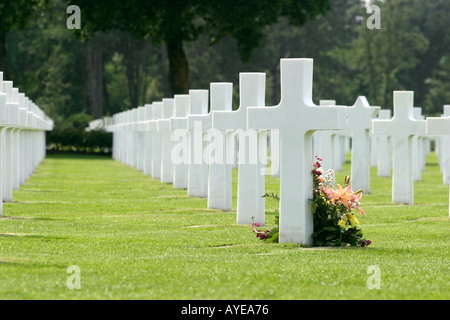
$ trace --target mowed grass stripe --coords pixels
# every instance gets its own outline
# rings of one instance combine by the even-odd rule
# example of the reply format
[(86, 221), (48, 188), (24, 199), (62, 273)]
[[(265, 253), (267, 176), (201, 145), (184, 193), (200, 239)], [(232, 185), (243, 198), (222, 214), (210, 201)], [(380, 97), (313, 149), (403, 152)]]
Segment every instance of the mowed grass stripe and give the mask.
[[(186, 196), (186, 191), (173, 188), (109, 158), (82, 156), (48, 156), (27, 183), (14, 193), (14, 203), (4, 205), (4, 218), (0, 219), (0, 299), (449, 299), (449, 247), (448, 186), (443, 185), (435, 154), (430, 154), (422, 181), (415, 184), (415, 206), (391, 205), (391, 179), (376, 177), (376, 168), (372, 168), (371, 194), (362, 197), (366, 217), (359, 218), (364, 234), (374, 243), (368, 248), (306, 248), (290, 244), (265, 244), (256, 239), (249, 226), (235, 225), (236, 213), (205, 209), (208, 200)], [(71, 264), (81, 268), (81, 290), (69, 290), (65, 284), (69, 275), (65, 272)], [(378, 265), (381, 272), (381, 290), (367, 288), (367, 267)], [(267, 198), (267, 225), (273, 225), (276, 202)], [(279, 193), (279, 179), (266, 176), (266, 191)], [(337, 175), (338, 184), (351, 171), (348, 161)], [(237, 172), (233, 171), (233, 194), (236, 195)]]

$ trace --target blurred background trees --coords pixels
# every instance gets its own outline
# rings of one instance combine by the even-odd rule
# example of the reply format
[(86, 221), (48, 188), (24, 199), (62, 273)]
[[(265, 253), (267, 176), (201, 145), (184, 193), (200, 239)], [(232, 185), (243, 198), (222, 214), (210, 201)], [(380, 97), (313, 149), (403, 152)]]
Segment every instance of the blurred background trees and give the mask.
[[(210, 82), (225, 81), (234, 83), (236, 109), (238, 105), (239, 72), (267, 72), (267, 105), (277, 104), (279, 100), (279, 58), (314, 57), (314, 101), (333, 98), (339, 105), (352, 105), (359, 95), (365, 95), (371, 104), (392, 109), (392, 90), (415, 90), (415, 105), (423, 107), (425, 115), (440, 115), (443, 104), (450, 104), (450, 0), (423, 1), (409, 0), (371, 1), (381, 8), (381, 29), (367, 29), (366, 2), (358, 0), (308, 1), (304, 0), (250, 1), (209, 1), (201, 0), (179, 1), (132, 1), (0, 0), (0, 66), (10, 79), (60, 125), (76, 119), (86, 121), (156, 101), (188, 89), (208, 89)], [(81, 11), (82, 30), (78, 32), (66, 28), (68, 4), (79, 4)], [(171, 9), (182, 5), (181, 25), (174, 25)], [(171, 39), (171, 35), (181, 38), (182, 42)], [(181, 68), (182, 74), (175, 72)]]

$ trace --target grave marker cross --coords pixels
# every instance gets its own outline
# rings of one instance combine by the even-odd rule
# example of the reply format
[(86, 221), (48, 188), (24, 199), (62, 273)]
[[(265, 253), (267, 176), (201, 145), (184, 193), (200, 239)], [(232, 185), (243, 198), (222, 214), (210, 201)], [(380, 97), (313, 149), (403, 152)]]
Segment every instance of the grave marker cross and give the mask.
[(158, 121), (162, 118), (163, 112), (163, 102), (154, 102), (152, 110), (152, 120), (148, 121), (147, 126), (147, 130), (152, 133), (152, 151), (151, 155), (152, 159), (151, 170), (151, 175), (153, 179), (161, 179), (161, 151), (162, 147), (161, 136), (162, 136), (160, 132), (158, 132)]
[(175, 111), (174, 106), (174, 98), (164, 98), (162, 101), (163, 105), (162, 112), (162, 119), (158, 120), (158, 130), (161, 134), (161, 182), (166, 183), (173, 183), (173, 166), (171, 156), (172, 146), (170, 126), (170, 118), (174, 116)]
[[(175, 117), (170, 118), (171, 124), (172, 140), (177, 141), (181, 138), (181, 149), (175, 148), (172, 149), (172, 159), (176, 158), (174, 154), (175, 152), (177, 157), (181, 157), (183, 161), (177, 162), (173, 162), (173, 188), (187, 189), (188, 179), (188, 158), (189, 156), (188, 151), (187, 120), (187, 116), (190, 112), (190, 107), (189, 105), (190, 99), (189, 95), (174, 95), (175, 103)], [(180, 132), (183, 136), (177, 136)]]
[(365, 97), (361, 96), (360, 95), (353, 106), (347, 109), (348, 119), (347, 127), (350, 131), (352, 135), (351, 172), (351, 181), (352, 189), (355, 190), (363, 189), (365, 194), (370, 192), (370, 140), (370, 130), (372, 127), (372, 118), (376, 116), (380, 108), (381, 107), (371, 107)]
[(203, 151), (204, 147), (203, 136), (203, 121), (210, 118), (208, 114), (208, 98), (209, 94), (208, 90), (190, 90), (189, 92), (190, 102), (190, 114), (188, 115), (187, 128), (189, 132), (189, 151), (188, 178), (188, 196), (207, 197), (208, 193), (208, 166), (203, 159)]
[(306, 245), (312, 245), (313, 219), (310, 200), (313, 192), (313, 185), (311, 172), (313, 163), (312, 146), (312, 136), (315, 130), (345, 129), (346, 125), (347, 107), (324, 106), (318, 108), (312, 100), (313, 59), (281, 59), (281, 100), (279, 106), (262, 108), (248, 108), (248, 128), (261, 129), (280, 129), (280, 202), (279, 225), (279, 242), (284, 243), (302, 243)]
[[(377, 139), (377, 175), (380, 177), (391, 177), (391, 159), (390, 155), (391, 153), (390, 140), (388, 136), (383, 136), (375, 136), (375, 139)], [(378, 115), (378, 119), (387, 120), (391, 120), (391, 110), (380, 110)]]
[(240, 73), (240, 107), (235, 111), (215, 111), (213, 114), (213, 129), (233, 130), (226, 135), (227, 145), (232, 145), (236, 134), (239, 138), (238, 186), (237, 195), (237, 224), (252, 224), (251, 216), (255, 216), (255, 222), (263, 225), (265, 221), (264, 195), (264, 176), (261, 171), (262, 167), (257, 160), (259, 153), (258, 146), (263, 146), (267, 135), (266, 130), (247, 130), (247, 107), (252, 106), (265, 107), (265, 81), (266, 77), (265, 73)]
[[(232, 165), (226, 162), (227, 148), (224, 142), (227, 131), (225, 130), (211, 129), (206, 134), (206, 141), (213, 141), (207, 145), (204, 151), (204, 157), (207, 157), (209, 165), (208, 188), (208, 209), (220, 209), (226, 211), (230, 211), (232, 207), (232, 197), (231, 193), (232, 189)], [(232, 83), (210, 83), (211, 111), (208, 118), (210, 128), (212, 128), (212, 116), (214, 111), (231, 111), (232, 107)]]
[[(449, 138), (450, 134), (450, 116), (446, 116), (448, 117), (427, 117), (426, 120), (426, 133), (429, 135), (444, 135)], [(449, 206), (449, 217), (450, 215), (450, 204)]]
[(413, 116), (413, 104), (414, 92), (410, 91), (394, 91), (394, 117), (390, 120), (381, 120), (379, 119), (373, 120), (373, 134), (386, 135), (391, 137), (393, 148), (393, 166), (392, 189), (392, 201), (396, 203), (414, 204), (414, 185), (412, 167), (412, 136), (425, 134), (425, 120), (415, 120)]

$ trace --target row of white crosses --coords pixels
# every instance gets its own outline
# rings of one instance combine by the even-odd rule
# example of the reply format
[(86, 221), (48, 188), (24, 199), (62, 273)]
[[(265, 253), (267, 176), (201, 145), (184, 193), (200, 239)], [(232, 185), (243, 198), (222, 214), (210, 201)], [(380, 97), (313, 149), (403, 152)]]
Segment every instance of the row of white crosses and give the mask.
[(99, 119), (95, 120), (89, 122), (89, 124), (87, 128), (85, 128), (85, 131), (94, 131), (104, 129), (110, 125), (112, 124), (112, 118), (110, 117), (104, 117), (103, 119)]
[[(250, 145), (261, 146), (261, 155), (267, 155), (263, 140), (267, 139), (266, 130), (253, 131), (250, 135), (244, 131), (247, 125), (246, 108), (250, 105), (264, 107), (265, 87), (265, 73), (241, 73), (240, 78), (240, 105), (237, 111), (232, 111), (232, 83), (211, 83), (210, 90), (190, 90), (188, 95), (180, 95), (114, 115), (114, 124), (106, 129), (114, 133), (113, 157), (150, 175), (154, 178), (166, 183), (172, 183), (175, 188), (187, 189), (188, 196), (208, 197), (208, 209), (232, 210), (232, 167), (235, 156), (228, 151), (235, 151), (235, 134), (239, 137), (239, 150), (241, 162), (254, 156), (250, 151)], [(264, 201), (261, 197), (264, 193), (264, 176), (261, 172), (261, 165), (255, 159), (252, 163), (240, 163), (238, 173), (239, 186), (238, 191), (237, 219), (239, 224), (250, 224), (252, 214), (258, 223), (264, 223)], [(210, 94), (211, 110), (208, 114), (208, 100)], [(174, 162), (174, 154), (184, 161)], [(139, 134), (143, 134), (144, 138), (140, 139)], [(144, 165), (139, 165), (141, 158)], [(176, 144), (179, 140), (185, 143)], [(257, 185), (252, 184), (257, 180)], [(251, 140), (255, 137), (256, 141)]]
[[(355, 190), (363, 189), (365, 193), (370, 193), (370, 172), (371, 136), (370, 132), (372, 125), (372, 118), (376, 116), (379, 111), (380, 107), (371, 107), (365, 97), (360, 95), (353, 106), (347, 108), (347, 122), (345, 130), (317, 131), (314, 135), (314, 154), (318, 156), (323, 160), (322, 164), (325, 170), (332, 169), (335, 171), (341, 171), (343, 162), (345, 162), (345, 140), (352, 139), (351, 169), (352, 185)], [(335, 100), (320, 100), (320, 106), (336, 106)]]
[[(377, 167), (377, 175), (380, 177), (391, 177), (391, 160), (392, 146), (389, 135), (372, 135), (372, 165)], [(413, 181), (421, 181), (421, 175), (425, 168), (426, 157), (427, 157), (431, 149), (431, 141), (433, 137), (415, 134), (412, 137), (413, 169)], [(425, 120), (420, 107), (413, 107), (413, 118), (417, 120)], [(391, 110), (379, 110), (378, 119), (387, 120), (391, 119)]]
[[(439, 156), (442, 157), (441, 163), (441, 167), (443, 170), (444, 184), (448, 184), (448, 173), (450, 170), (450, 164), (448, 160), (449, 154), (450, 152), (448, 148), (449, 147), (448, 142), (450, 138), (450, 105), (444, 105), (444, 114), (440, 117), (428, 117), (426, 120), (426, 133), (430, 135), (436, 135), (441, 136), (439, 147)], [(450, 215), (450, 201), (449, 203), (449, 217)]]
[[(277, 106), (265, 107), (265, 73), (240, 73), (240, 105), (236, 111), (232, 111), (232, 83), (212, 83), (209, 91), (211, 110), (208, 114), (208, 90), (190, 90), (188, 95), (180, 95), (114, 115), (114, 124), (107, 129), (114, 132), (114, 158), (143, 171), (154, 178), (173, 185), (177, 188), (187, 188), (189, 196), (208, 197), (208, 208), (213, 209), (231, 210), (231, 164), (234, 136), (239, 135), (238, 197), (237, 218), (238, 224), (249, 224), (251, 216), (256, 216), (256, 222), (264, 223), (264, 178), (262, 168), (267, 162), (266, 155), (267, 130), (278, 133), (279, 139), (272, 139), (271, 144), (279, 146), (280, 176), (280, 242), (312, 244), (313, 220), (309, 200), (312, 196), (313, 133), (319, 130), (345, 130), (352, 138), (352, 187), (365, 189), (368, 193), (370, 185), (370, 131), (377, 135), (391, 137), (393, 153), (393, 202), (413, 204), (412, 149), (411, 144), (413, 135), (425, 135), (425, 121), (413, 119), (413, 92), (394, 92), (394, 118), (371, 120), (379, 111), (379, 107), (371, 107), (364, 97), (359, 97), (353, 107), (336, 106), (334, 102), (326, 102), (317, 107), (312, 100), (313, 59), (281, 59), (281, 102)], [(173, 161), (174, 152), (189, 163)], [(174, 141), (187, 141), (174, 148)], [(253, 157), (259, 158), (255, 163), (248, 160)], [(250, 151), (252, 144), (259, 147)]]
[[(448, 151), (450, 147), (450, 137), (446, 135), (440, 135), (437, 140), (436, 147), (439, 158), (439, 163), (441, 172), (443, 175), (443, 183), (447, 185), (450, 184), (450, 151)], [(444, 105), (443, 109), (443, 113), (441, 117), (450, 117), (450, 105)]]
[(3, 81), (3, 73), (0, 71), (0, 218), (3, 214), (3, 202), (12, 202), (13, 190), (16, 190), (27, 181), (29, 177), (35, 170), (40, 162), (44, 159), (46, 152), (46, 148), (45, 131), (49, 131), (53, 129), (53, 121), (46, 116), (42, 110), (27, 97), (16, 88), (13, 87), (13, 81)]
[(412, 205), (414, 202), (414, 187), (413, 164), (414, 159), (412, 151), (413, 139), (414, 135), (425, 135), (425, 120), (420, 120), (414, 119), (413, 108), (413, 99), (414, 95), (412, 91), (394, 91), (394, 114), (392, 119), (381, 119), (373, 120), (373, 133), (382, 135), (389, 136), (392, 142), (393, 155), (392, 156), (392, 202), (397, 203), (403, 203)]

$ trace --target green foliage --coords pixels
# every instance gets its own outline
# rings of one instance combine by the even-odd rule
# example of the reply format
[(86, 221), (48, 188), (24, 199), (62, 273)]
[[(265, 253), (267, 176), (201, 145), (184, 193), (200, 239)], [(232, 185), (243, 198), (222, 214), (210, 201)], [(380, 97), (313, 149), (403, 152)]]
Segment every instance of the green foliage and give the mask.
[(28, 21), (33, 15), (35, 11), (38, 6), (43, 6), (46, 1), (40, 0), (18, 0), (10, 1), (6, 0), (0, 2), (0, 10), (1, 26), (7, 30), (17, 27), (20, 29), (24, 28)]
[(280, 199), (278, 195), (272, 192), (266, 192), (262, 197), (266, 198), (270, 198), (276, 200), (278, 203), (280, 200)]
[(429, 85), (430, 89), (426, 98), (426, 105), (428, 106), (428, 110), (433, 112), (436, 116), (440, 116), (443, 110), (442, 106), (450, 103), (450, 54), (444, 56), (440, 59), (439, 66), (433, 73), (432, 78), (427, 81)]
[(86, 131), (83, 129), (78, 129), (65, 127), (65, 128), (56, 127), (55, 129), (47, 134), (47, 149), (50, 153), (55, 152), (83, 153), (94, 154), (110, 154), (112, 149), (112, 134), (101, 129), (101, 130)]
[(339, 224), (342, 214), (336, 210), (337, 206), (331, 206), (324, 197), (314, 197), (313, 204), (316, 208), (313, 210), (314, 220), (314, 232), (312, 236), (315, 246), (344, 246), (348, 245), (353, 246), (366, 246), (368, 242), (364, 238), (361, 229), (357, 226), (352, 226), (348, 224), (344, 227), (340, 227)]
[(47, 148), (49, 152), (91, 153), (104, 154), (109, 154), (112, 149), (112, 134), (102, 129), (98, 130), (87, 131), (85, 130), (92, 118), (92, 117), (83, 113), (70, 116), (66, 121), (56, 123), (54, 130), (47, 133)]
[(168, 73), (172, 94), (187, 93), (189, 87), (189, 64), (183, 47), (183, 43), (197, 40), (202, 33), (206, 33), (209, 37), (209, 44), (214, 45), (224, 38), (229, 37), (236, 39), (237, 50), (242, 61), (249, 61), (254, 50), (260, 45), (266, 26), (276, 23), (280, 17), (287, 17), (293, 24), (300, 25), (330, 9), (329, 0), (319, 0), (315, 1), (301, 0), (294, 1), (286, 0), (236, 0), (219, 2), (206, 0), (195, 0), (179, 1), (175, 0), (153, 1), (144, 2), (136, 0), (127, 1), (117, 0), (105, 2), (100, 1), (94, 2), (87, 0), (71, 0), (68, 4), (75, 4), (90, 9), (83, 11), (83, 27), (77, 33), (87, 40), (98, 32), (104, 32), (116, 29), (129, 32), (140, 40), (150, 37), (155, 41), (166, 46), (169, 66)]
[[(189, 88), (208, 88), (210, 82), (229, 81), (234, 83), (234, 108), (238, 107), (239, 71), (267, 72), (266, 104), (277, 104), (280, 100), (279, 58), (314, 57), (314, 77), (313, 96), (316, 103), (321, 99), (333, 99), (342, 105), (352, 105), (358, 95), (365, 95), (371, 104), (392, 108), (392, 90), (415, 90), (415, 106), (423, 106), (425, 115), (441, 114), (443, 104), (448, 104), (446, 83), (450, 82), (445, 61), (450, 42), (450, 27), (446, 18), (450, 10), (450, 2), (445, 0), (424, 1), (410, 0), (371, 1), (381, 7), (381, 30), (368, 30), (365, 24), (368, 15), (361, 0), (332, 0), (330, 12), (325, 1), (223, 1), (219, 4), (215, 1), (196, 0), (179, 3), (181, 16), (183, 46), (189, 66)], [(97, 1), (81, 0), (72, 2), (80, 6), (82, 13), (82, 34), (100, 36), (103, 56), (103, 114), (110, 115), (133, 107), (171, 96), (168, 74), (169, 60), (163, 32), (172, 32), (179, 24), (164, 23), (171, 11), (172, 1)], [(10, 27), (5, 42), (8, 54), (7, 65), (9, 79), (43, 109), (53, 119), (63, 119), (81, 112), (90, 113), (86, 59), (86, 43), (74, 37), (75, 30), (66, 30), (65, 23), (68, 0), (28, 1), (17, 0), (0, 3), (9, 5), (8, 21), (19, 21)], [(120, 25), (124, 31), (113, 30)], [(297, 23), (305, 22), (300, 28)], [(0, 18), (0, 24), (7, 21)], [(300, 12), (303, 5), (306, 11)]]
[[(271, 243), (276, 243), (278, 242), (279, 232), (279, 207), (277, 207), (274, 212), (276, 213), (274, 220), (276, 227), (271, 228), (271, 230), (269, 233), (268, 242)], [(280, 199), (278, 195), (276, 193), (272, 192), (267, 192), (261, 197), (273, 199), (279, 203)]]
[[(276, 215), (275, 220), (276, 227), (267, 228), (266, 230), (262, 229), (259, 223), (254, 223), (254, 218), (252, 215), (252, 229), (256, 236), (259, 239), (269, 243), (278, 243), (279, 237), (279, 206), (275, 210)], [(278, 195), (273, 192), (267, 192), (261, 197), (266, 198), (270, 198), (278, 202), (280, 199)]]

